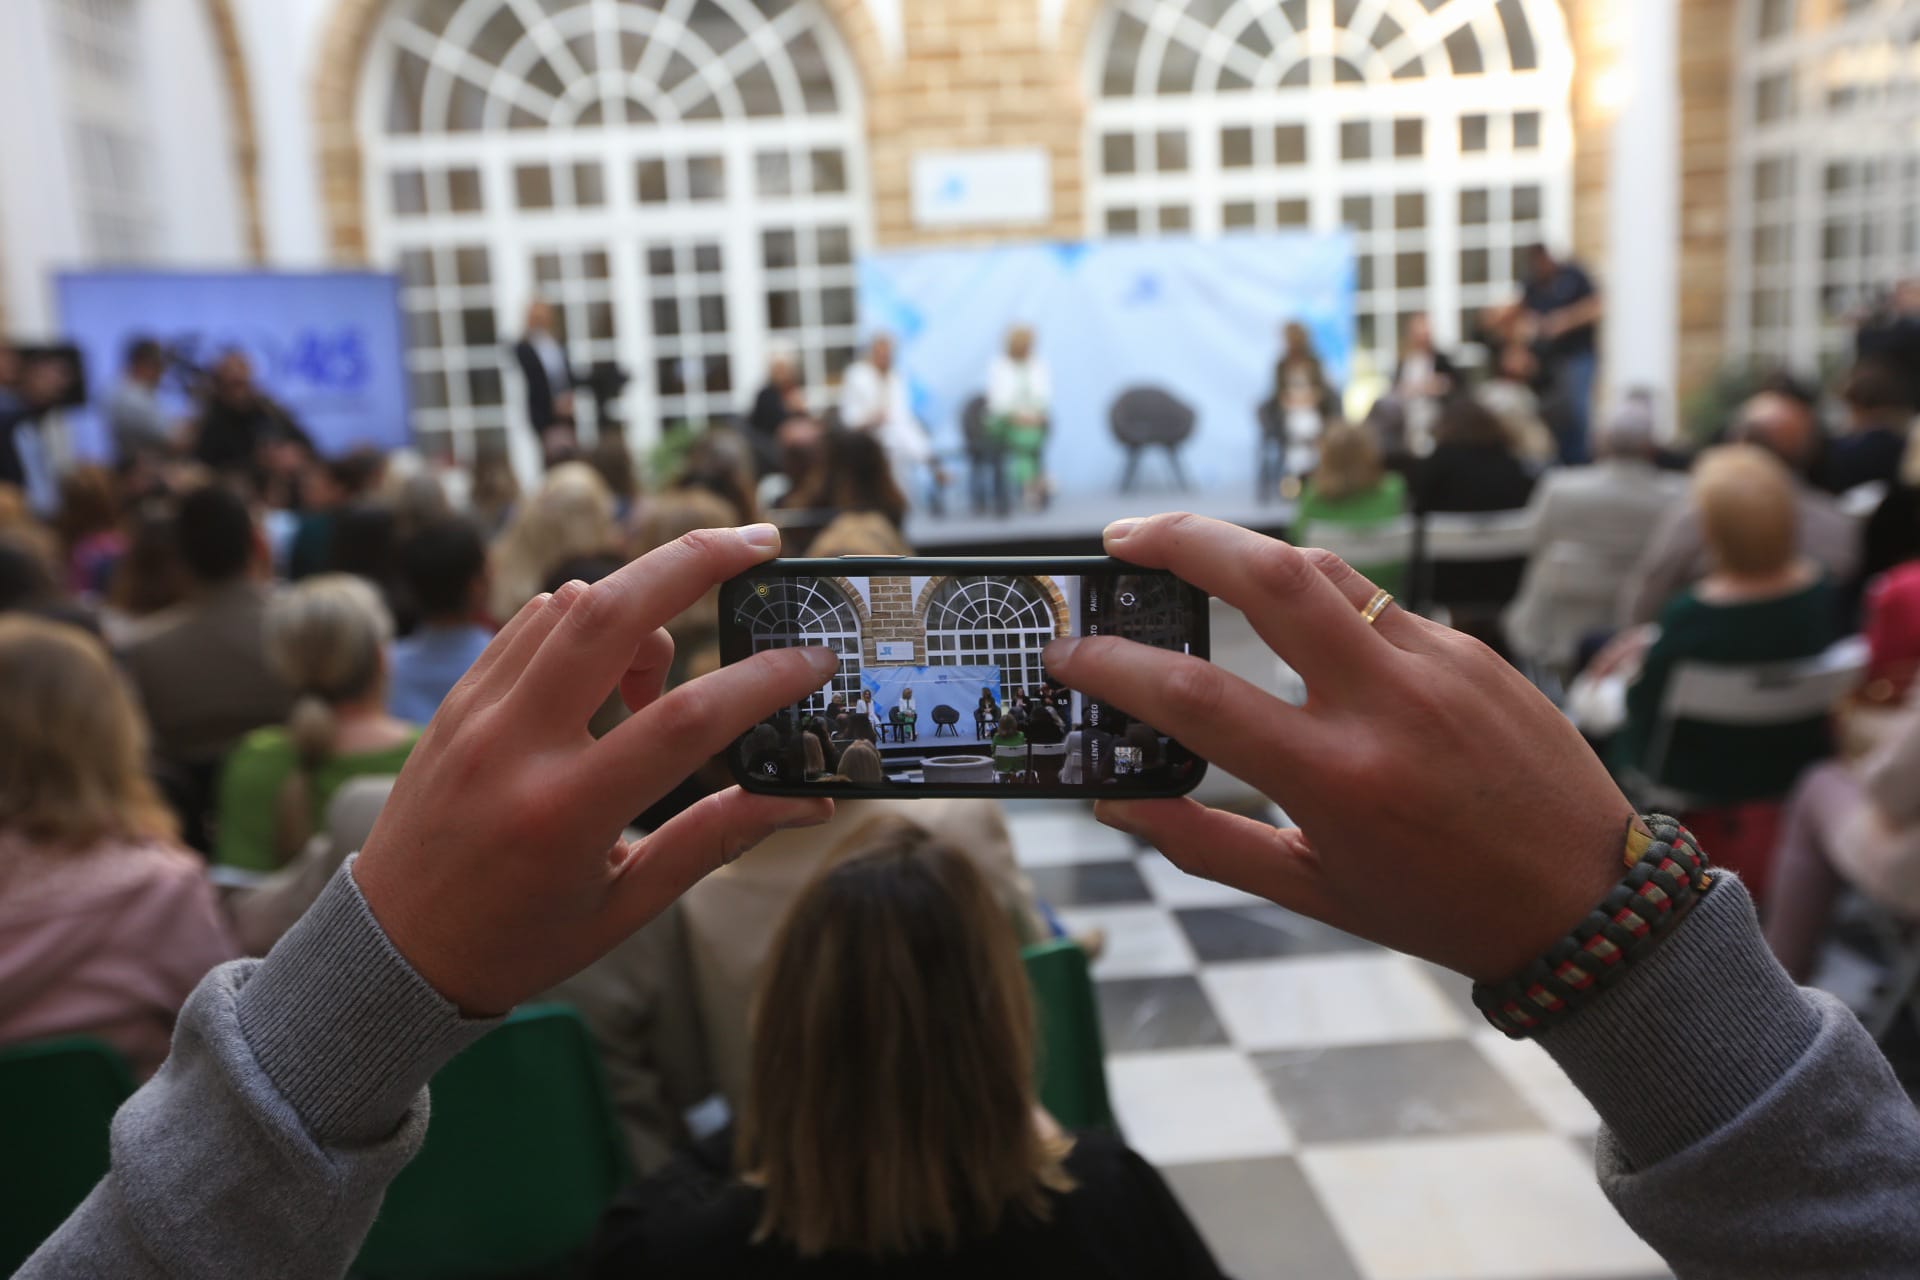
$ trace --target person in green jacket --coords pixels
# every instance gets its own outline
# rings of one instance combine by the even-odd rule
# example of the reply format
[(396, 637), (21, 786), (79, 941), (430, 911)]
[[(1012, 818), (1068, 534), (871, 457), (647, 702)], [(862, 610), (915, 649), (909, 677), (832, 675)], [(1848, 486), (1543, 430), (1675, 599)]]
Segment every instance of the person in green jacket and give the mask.
[(996, 772), (1004, 776), (1018, 774), (1027, 768), (1027, 739), (1010, 713), (1002, 715), (997, 732), (992, 739)]
[[(1365, 531), (1388, 523), (1405, 514), (1407, 497), (1404, 479), (1399, 473), (1385, 470), (1377, 444), (1365, 429), (1350, 424), (1336, 423), (1323, 432), (1319, 467), (1304, 485), (1296, 519), (1297, 540), (1309, 546), (1313, 543), (1312, 527), (1318, 523)], [(1404, 561), (1357, 565), (1353, 566), (1388, 592), (1401, 595), (1406, 566)]]
[(420, 728), (385, 712), (386, 651), (394, 625), (376, 590), (362, 579), (341, 573), (311, 577), (271, 599), (265, 614), (265, 642), (270, 665), (299, 694), (286, 725), (262, 728), (246, 735), (227, 757), (218, 785), (215, 862), (244, 870), (271, 871), (286, 863), (321, 824), (328, 801), (342, 784), (356, 776), (398, 773), (419, 736)]
[[(1839, 638), (1836, 594), (1818, 567), (1796, 552), (1797, 506), (1792, 479), (1777, 458), (1754, 445), (1735, 445), (1709, 451), (1694, 467), (1692, 489), (1713, 566), (1709, 575), (1668, 602), (1635, 680), (1627, 689), (1627, 721), (1612, 745), (1611, 761), (1618, 775), (1658, 774), (1649, 780), (1717, 804), (1784, 797), (1803, 770), (1831, 754), (1832, 744), (1826, 715), (1782, 725), (1720, 725), (1679, 721), (1660, 760), (1650, 759), (1666, 688), (1676, 666), (1685, 662), (1744, 664), (1791, 661), (1816, 656)], [(1615, 643), (1632, 646), (1632, 633)]]

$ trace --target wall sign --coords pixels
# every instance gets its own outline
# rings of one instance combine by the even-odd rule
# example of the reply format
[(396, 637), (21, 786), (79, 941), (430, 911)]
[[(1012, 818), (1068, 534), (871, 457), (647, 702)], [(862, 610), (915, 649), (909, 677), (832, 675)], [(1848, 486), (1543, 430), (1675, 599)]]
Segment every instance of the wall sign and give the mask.
[(974, 227), (1047, 223), (1051, 218), (1051, 166), (1047, 151), (1036, 147), (915, 153), (912, 163), (912, 211), (917, 227)]

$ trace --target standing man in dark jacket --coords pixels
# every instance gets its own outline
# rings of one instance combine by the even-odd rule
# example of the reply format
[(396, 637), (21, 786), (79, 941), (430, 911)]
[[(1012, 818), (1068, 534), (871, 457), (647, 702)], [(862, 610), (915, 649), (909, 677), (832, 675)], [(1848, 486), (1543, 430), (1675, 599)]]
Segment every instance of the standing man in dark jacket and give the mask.
[(536, 298), (528, 307), (524, 335), (513, 349), (525, 383), (527, 417), (541, 446), (543, 458), (550, 466), (558, 456), (570, 450), (574, 442), (574, 392), (576, 380), (563, 345), (552, 332), (553, 314), (549, 303)]

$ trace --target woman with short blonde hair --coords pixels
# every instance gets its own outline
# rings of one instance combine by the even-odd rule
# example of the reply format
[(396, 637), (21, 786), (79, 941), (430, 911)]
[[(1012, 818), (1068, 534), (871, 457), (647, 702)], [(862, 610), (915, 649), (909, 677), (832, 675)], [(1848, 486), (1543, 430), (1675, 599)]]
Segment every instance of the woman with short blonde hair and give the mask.
[(616, 520), (616, 499), (599, 472), (585, 462), (569, 461), (550, 469), (538, 490), (521, 502), (493, 550), (493, 573), (488, 607), (497, 621), (511, 618), (525, 602), (538, 594), (552, 569), (570, 559), (619, 550), (623, 541)]
[(1039, 1106), (1035, 1080), (1035, 1014), (1012, 923), (981, 871), (965, 856), (905, 821), (886, 824), (863, 851), (837, 863), (810, 883), (781, 925), (756, 998), (750, 1077), (735, 1144), (741, 1180), (710, 1188), (686, 1168), (671, 1169), (615, 1208), (604, 1227), (593, 1273), (606, 1277), (653, 1274), (671, 1260), (699, 1258), (701, 1274), (897, 1276), (1035, 1274), (1202, 1278), (1220, 1274), (1202, 1241), (1151, 1167), (1109, 1135), (1066, 1135)]
[(147, 733), (134, 697), (97, 640), (75, 627), (36, 618), (9, 615), (0, 619), (0, 1043), (81, 1034), (98, 1036), (122, 1051), (138, 1076), (150, 1074), (165, 1056), (175, 1014), (206, 970), (237, 954), (197, 858), (175, 842), (176, 822), (146, 774)]
[(1692, 499), (1699, 512), (1708, 552), (1719, 571), (1739, 575), (1779, 574), (1791, 564), (1796, 556), (1798, 511), (1793, 482), (1784, 465), (1773, 455), (1755, 445), (1732, 445), (1707, 451), (1697, 462), (1692, 476)]

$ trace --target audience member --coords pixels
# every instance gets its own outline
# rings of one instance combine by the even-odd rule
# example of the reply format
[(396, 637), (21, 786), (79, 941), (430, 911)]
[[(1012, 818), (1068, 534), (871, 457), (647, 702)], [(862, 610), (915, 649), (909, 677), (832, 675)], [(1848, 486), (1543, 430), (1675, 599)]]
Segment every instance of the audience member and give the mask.
[(875, 742), (856, 733), (853, 739), (840, 754), (836, 765), (837, 773), (846, 781), (867, 786), (880, 786), (886, 782), (882, 761)]
[(1004, 353), (990, 365), (987, 382), (987, 427), (1003, 456), (1007, 480), (1017, 501), (1025, 505), (1044, 506), (1047, 496), (1047, 480), (1043, 459), (1050, 423), (1052, 393), (1048, 366), (1034, 353), (1034, 330), (1022, 324), (1008, 331)]
[(386, 501), (372, 498), (351, 504), (339, 512), (329, 558), (329, 572), (355, 575), (377, 589), (392, 620), (395, 635), (410, 635), (419, 623), (419, 612), (403, 574), (400, 558), (400, 521), (398, 513)]
[(797, 481), (798, 475), (789, 467), (789, 455), (810, 449), (819, 431), (807, 405), (795, 354), (790, 350), (776, 350), (769, 360), (767, 380), (757, 393), (747, 418), (748, 436), (754, 452), (758, 474), (764, 476), (783, 471)]
[(174, 455), (174, 433), (156, 395), (167, 368), (166, 350), (153, 337), (142, 335), (131, 339), (126, 346), (120, 379), (107, 398), (103, 412), (114, 445), (116, 461), (122, 469), (163, 462)]
[(289, 860), (313, 832), (337, 786), (355, 776), (398, 773), (419, 735), (419, 729), (386, 711), (387, 646), (392, 636), (392, 620), (374, 587), (354, 576), (328, 573), (289, 588), (269, 602), (264, 623), (266, 650), (275, 670), (298, 697), (285, 724), (249, 733), (226, 759), (219, 785), (215, 857), (223, 865), (269, 872)]
[(1586, 638), (1611, 628), (1620, 591), (1644, 553), (1655, 527), (1671, 508), (1685, 501), (1685, 480), (1656, 466), (1652, 415), (1644, 405), (1631, 403), (1615, 411), (1595, 441), (1597, 462), (1592, 466), (1554, 469), (1545, 473), (1530, 502), (1535, 545), (1517, 597), (1504, 616), (1507, 639), (1517, 654), (1565, 672), (1572, 667)]
[(128, 541), (121, 517), (119, 493), (112, 473), (103, 467), (83, 464), (69, 468), (60, 476), (60, 506), (55, 523), (65, 556), (65, 591), (72, 596), (95, 601), (105, 595), (118, 562), (127, 551)]
[(1877, 363), (1902, 375), (1908, 403), (1920, 408), (1920, 276), (1911, 276), (1897, 282), (1881, 303), (1860, 320), (1856, 333), (1855, 351), (1858, 361)]
[(1840, 394), (1849, 414), (1846, 432), (1827, 442), (1822, 486), (1837, 495), (1867, 484), (1892, 485), (1897, 481), (1917, 407), (1909, 401), (1907, 383), (1898, 372), (1875, 363), (1859, 363), (1849, 372)]
[(387, 705), (391, 714), (401, 720), (423, 725), (430, 721), (443, 699), (491, 641), (491, 631), (474, 620), (485, 616), (488, 579), (485, 547), (476, 528), (467, 520), (448, 518), (415, 533), (400, 548), (401, 567), (411, 595), (421, 611), (421, 623), (413, 634), (394, 643), (391, 655)]
[[(900, 534), (908, 504), (878, 440), (859, 432), (839, 431), (827, 434), (821, 456), (813, 472), (797, 485), (791, 505), (796, 509), (834, 512), (835, 516), (818, 536), (824, 537), (841, 518), (852, 515), (883, 517), (891, 527), (891, 539), (904, 547)], [(847, 532), (842, 528), (835, 537), (845, 538)], [(809, 549), (811, 555), (827, 554)], [(871, 520), (857, 522), (870, 527)]]
[(1828, 754), (1832, 745), (1825, 716), (1785, 725), (1723, 725), (1681, 721), (1668, 732), (1662, 761), (1651, 759), (1666, 688), (1677, 663), (1745, 664), (1794, 660), (1818, 655), (1837, 638), (1832, 588), (1817, 564), (1796, 552), (1794, 480), (1769, 452), (1750, 445), (1721, 447), (1704, 454), (1693, 472), (1692, 501), (1712, 564), (1709, 574), (1674, 598), (1660, 611), (1658, 631), (1627, 693), (1627, 719), (1611, 753), (1617, 769), (1628, 776), (1658, 769), (1650, 780), (1716, 805), (1783, 796), (1803, 769)]
[(576, 379), (563, 344), (554, 334), (554, 312), (546, 300), (534, 299), (526, 309), (524, 334), (513, 350), (523, 379), (526, 415), (547, 466), (571, 456), (574, 447), (575, 401)]
[(871, 339), (866, 357), (846, 368), (841, 387), (840, 412), (842, 428), (872, 436), (884, 449), (896, 486), (909, 499), (926, 491), (923, 479), (937, 485), (940, 479), (928, 432), (913, 414), (905, 379), (894, 366), (894, 349), (892, 336), (882, 333)]
[(287, 561), (287, 577), (296, 581), (320, 573), (339, 570), (334, 555), (335, 534), (342, 510), (363, 499), (380, 480), (386, 463), (382, 454), (370, 448), (362, 447), (332, 458), (308, 458), (299, 475), (300, 510)]
[(228, 350), (217, 359), (209, 373), (207, 398), (199, 417), (189, 426), (189, 450), (193, 458), (216, 474), (241, 477), (258, 486), (271, 479), (290, 480), (302, 460), (313, 453), (312, 441), (288, 411), (256, 385), (250, 360), (240, 350)]
[[(1793, 475), (1797, 552), (1824, 569), (1835, 584), (1847, 581), (1859, 563), (1861, 531), (1857, 521), (1841, 512), (1828, 497), (1805, 482), (1818, 457), (1820, 433), (1813, 405), (1785, 387), (1761, 393), (1743, 404), (1731, 435), (1735, 441), (1757, 444), (1782, 461)], [(1623, 587), (1616, 619), (1623, 627), (1651, 621), (1666, 602), (1712, 570), (1698, 503), (1674, 505), (1652, 534), (1642, 557)]]
[(625, 528), (634, 515), (640, 500), (640, 477), (625, 436), (619, 429), (604, 430), (598, 437), (585, 460), (603, 479), (614, 499), (616, 523)]
[(1773, 891), (1766, 906), (1765, 935), (1775, 955), (1796, 983), (1809, 981), (1839, 890), (1848, 885), (1905, 919), (1920, 918), (1920, 747), (1920, 703), (1909, 706), (1878, 749), (1858, 761), (1831, 760), (1814, 767), (1800, 779), (1788, 804), (1773, 871)]
[(118, 648), (138, 634), (140, 621), (182, 602), (189, 588), (178, 545), (177, 504), (171, 497), (150, 495), (137, 501), (128, 519), (127, 549), (117, 562), (107, 589), (106, 614), (110, 638)]
[(1920, 558), (1920, 429), (1910, 436), (1900, 470), (1888, 491), (1867, 521), (1862, 539), (1862, 551), (1858, 579), (1862, 586), (1876, 576), (1911, 559)]
[[(1384, 469), (1380, 451), (1367, 429), (1337, 422), (1328, 428), (1322, 439), (1320, 464), (1302, 488), (1296, 519), (1302, 542), (1315, 543), (1315, 527), (1329, 525), (1362, 530), (1375, 529), (1406, 513), (1406, 488), (1404, 476)], [(1355, 565), (1385, 589), (1399, 595), (1404, 589), (1405, 561), (1363, 564)]]
[(244, 502), (224, 486), (208, 486), (182, 498), (174, 523), (174, 544), (187, 582), (184, 601), (143, 620), (122, 646), (119, 657), (137, 689), (160, 754), (170, 762), (198, 773), (207, 771), (248, 731), (286, 719), (294, 693), (267, 661), (264, 626), (268, 600), (266, 547)]
[(483, 533), (490, 539), (498, 537), (505, 528), (521, 496), (520, 487), (509, 457), (504, 449), (484, 448), (477, 453), (473, 464), (469, 502), (471, 513), (479, 523)]
[(459, 485), (465, 481), (465, 472), (438, 470), (414, 449), (401, 449), (389, 454), (371, 495), (375, 502), (393, 511), (395, 536), (402, 543), (421, 530), (449, 518), (454, 506), (449, 493), (448, 479)]
[(146, 775), (147, 742), (137, 708), (98, 640), (59, 622), (0, 616), (0, 1043), (81, 1035), (100, 1038), (125, 1055), (137, 1079), (149, 1077), (167, 1054), (174, 1020), (187, 996), (210, 968), (237, 955), (199, 860), (175, 841), (175, 821)]
[(1877, 703), (1896, 703), (1906, 699), (1920, 673), (1920, 560), (1914, 560), (1888, 571), (1870, 583), (1866, 596), (1863, 629), (1870, 653), (1867, 689)]
[(1028, 740), (1015, 716), (1009, 713), (1001, 716), (996, 732), (991, 740), (994, 751), (995, 770), (1004, 782), (1027, 769)]
[(1447, 406), (1440, 421), (1433, 453), (1421, 463), (1414, 485), (1414, 503), (1419, 512), (1488, 512), (1518, 510), (1527, 506), (1535, 480), (1517, 456), (1499, 418), (1471, 399), (1458, 399)]
[(611, 1210), (595, 1249), (593, 1274), (624, 1277), (674, 1268), (690, 1258), (706, 1274), (919, 1276), (930, 1273), (1200, 1277), (1220, 1274), (1199, 1235), (1151, 1166), (1112, 1137), (1067, 1135), (1039, 1108), (1034, 1080), (1034, 1015), (1013, 932), (987, 882), (965, 857), (913, 830), (890, 836), (821, 876), (796, 902), (775, 943), (756, 1007), (751, 1079), (739, 1120), (736, 1177), (716, 1176), (685, 1160)]
[(699, 436), (688, 449), (669, 487), (676, 491), (704, 491), (719, 497), (735, 511), (739, 523), (754, 523), (760, 519), (752, 457), (749, 445), (738, 432), (727, 428), (711, 428)]
[[(1016, 861), (1003, 806), (991, 799), (916, 799), (881, 798), (837, 801), (833, 818), (823, 826), (775, 833), (701, 882), (681, 900), (707, 1047), (716, 1086), (738, 1114), (748, 1095), (750, 1014), (753, 998), (770, 962), (771, 941), (794, 902), (820, 875), (907, 822), (939, 833), (944, 842), (975, 862), (992, 888), (1003, 917), (1013, 922), (1019, 946), (1044, 940), (1051, 934), (1032, 885)], [(876, 772), (880, 761), (868, 745), (856, 741), (847, 751), (863, 747)]]
[(30, 493), (36, 506), (42, 509), (52, 501), (52, 480), (45, 442), (39, 437), (41, 422), (67, 391), (71, 373), (66, 363), (53, 360), (22, 360), (15, 348), (0, 340), (0, 486), (16, 486)]
[(1517, 455), (1533, 469), (1545, 468), (1558, 460), (1559, 444), (1542, 414), (1542, 406), (1534, 385), (1539, 376), (1539, 365), (1531, 350), (1523, 344), (1515, 342), (1500, 346), (1492, 374), (1472, 390), (1472, 396), (1499, 419), (1507, 434), (1510, 446)]
[(615, 502), (604, 481), (592, 467), (580, 462), (564, 462), (550, 469), (539, 488), (519, 506), (494, 549), (493, 577), (489, 593), (489, 610), (496, 621), (510, 618), (528, 600), (538, 594), (552, 567), (566, 559), (618, 549), (621, 541), (614, 519)]

